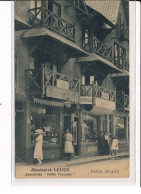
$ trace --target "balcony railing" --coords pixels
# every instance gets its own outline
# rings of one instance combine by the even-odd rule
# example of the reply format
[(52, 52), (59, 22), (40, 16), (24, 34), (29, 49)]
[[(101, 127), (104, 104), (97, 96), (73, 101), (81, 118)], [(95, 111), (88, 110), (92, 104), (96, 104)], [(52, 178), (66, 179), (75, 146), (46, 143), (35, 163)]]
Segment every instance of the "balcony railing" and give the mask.
[(129, 60), (123, 56), (119, 56), (121, 57), (115, 57), (114, 62), (114, 63), (118, 68), (127, 70), (128, 72), (129, 70)]
[[(47, 96), (47, 90), (49, 86), (53, 88), (57, 88), (58, 90), (56, 91), (62, 90), (67, 91), (71, 91), (75, 93), (79, 93), (79, 80), (68, 76), (61, 73), (56, 72), (46, 69), (46, 67), (42, 66), (41, 68), (35, 69), (28, 69), (26, 70), (27, 80), (27, 87), (31, 92), (31, 94), (34, 89), (35, 93), (37, 91), (39, 91), (39, 93), (43, 98), (43, 96)], [(57, 98), (57, 93), (56, 96)]]
[(99, 86), (97, 86), (93, 84), (88, 84), (90, 85), (81, 85), (80, 90), (81, 97), (82, 96), (92, 97), (93, 96), (94, 98), (98, 98), (113, 102), (115, 102), (116, 98), (116, 94), (114, 90), (112, 90)]
[(82, 40), (82, 47), (86, 52), (90, 53), (94, 53), (94, 52), (105, 58), (110, 61), (112, 61), (112, 47), (108, 47), (108, 46), (104, 44), (95, 37), (91, 38), (86, 38)]
[(31, 16), (31, 17), (30, 21), (32, 26), (45, 26), (50, 29), (67, 38), (73, 41), (75, 41), (75, 24), (71, 24), (60, 17), (56, 15), (52, 12), (46, 9), (44, 9), (44, 6), (40, 6), (42, 7), (34, 8), (30, 9), (29, 12)]
[(129, 27), (123, 23), (123, 24), (118, 25), (117, 23), (117, 28), (116, 32), (118, 37), (119, 38), (123, 40), (129, 40)]
[(117, 98), (116, 102), (117, 110), (128, 111), (129, 111), (129, 96), (127, 95), (123, 92), (121, 92), (117, 93), (117, 95), (116, 100)]

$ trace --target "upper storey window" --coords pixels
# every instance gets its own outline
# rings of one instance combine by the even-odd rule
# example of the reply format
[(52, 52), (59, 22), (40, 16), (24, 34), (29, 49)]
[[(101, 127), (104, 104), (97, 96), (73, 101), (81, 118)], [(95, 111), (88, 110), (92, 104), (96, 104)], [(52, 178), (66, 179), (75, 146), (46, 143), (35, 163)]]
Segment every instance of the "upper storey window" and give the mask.
[(50, 0), (46, 1), (47, 6), (46, 4), (47, 9), (51, 11), (56, 15), (60, 17), (61, 17), (61, 5), (60, 4), (53, 1), (53, 0)]
[(57, 3), (54, 3), (53, 6), (53, 10), (54, 14), (61, 17), (61, 5)]
[(114, 44), (114, 64), (118, 67), (124, 69), (129, 70), (129, 61), (126, 57), (126, 49), (120, 46), (119, 44), (115, 43)]
[(122, 13), (119, 13), (117, 23), (116, 31), (117, 37), (121, 39), (122, 41), (126, 41), (129, 40), (129, 27), (127, 26), (125, 20), (124, 22), (121, 14)]

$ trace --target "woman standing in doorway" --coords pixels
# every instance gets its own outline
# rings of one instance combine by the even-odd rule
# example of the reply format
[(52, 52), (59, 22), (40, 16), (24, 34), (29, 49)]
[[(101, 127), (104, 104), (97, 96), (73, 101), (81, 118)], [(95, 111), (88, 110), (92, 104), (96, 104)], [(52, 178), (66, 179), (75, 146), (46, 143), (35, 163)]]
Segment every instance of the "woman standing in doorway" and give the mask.
[(73, 155), (74, 151), (72, 143), (73, 140), (72, 135), (69, 131), (69, 129), (67, 129), (65, 134), (64, 137), (64, 142), (65, 140), (64, 145), (64, 153), (66, 156), (68, 161), (69, 159), (70, 161), (71, 155), (72, 153)]
[(36, 130), (35, 131), (35, 141), (36, 145), (35, 143), (34, 155), (34, 159), (37, 159), (38, 161), (38, 165), (41, 165), (42, 164), (43, 156), (42, 146), (43, 142), (43, 130), (42, 129), (38, 129)]

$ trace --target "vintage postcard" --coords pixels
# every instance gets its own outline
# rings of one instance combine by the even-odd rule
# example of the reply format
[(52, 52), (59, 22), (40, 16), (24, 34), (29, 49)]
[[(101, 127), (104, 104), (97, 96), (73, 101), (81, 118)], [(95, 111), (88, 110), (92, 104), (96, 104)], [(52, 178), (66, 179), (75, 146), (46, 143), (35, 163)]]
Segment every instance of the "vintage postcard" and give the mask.
[(130, 97), (129, 76), (130, 72), (129, 63), (129, 0), (37, 0), (27, 1), (18, 0), (14, 2), (15, 33), (15, 141), (15, 179), (56, 178), (128, 178), (130, 175), (130, 138), (130, 127), (129, 123), (130, 119), (129, 107)]

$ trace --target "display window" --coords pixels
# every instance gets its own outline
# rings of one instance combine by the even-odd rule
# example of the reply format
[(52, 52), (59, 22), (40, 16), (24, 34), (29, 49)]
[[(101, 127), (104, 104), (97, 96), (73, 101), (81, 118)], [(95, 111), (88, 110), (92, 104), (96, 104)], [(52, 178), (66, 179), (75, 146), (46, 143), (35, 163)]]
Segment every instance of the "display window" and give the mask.
[(35, 129), (39, 128), (43, 129), (44, 132), (43, 137), (43, 144), (57, 144), (58, 142), (58, 134), (56, 120), (56, 115), (34, 115), (32, 116), (31, 129), (31, 139), (33, 144), (35, 143), (35, 139), (34, 134)]
[(125, 141), (125, 117), (120, 117), (116, 116), (115, 118), (116, 128), (116, 134), (115, 132), (116, 138), (118, 138), (119, 141)]
[(81, 126), (82, 128), (82, 136), (81, 141), (84, 142), (96, 142), (98, 137), (97, 133), (98, 129), (98, 119), (97, 117), (85, 114), (83, 116), (83, 122)]

